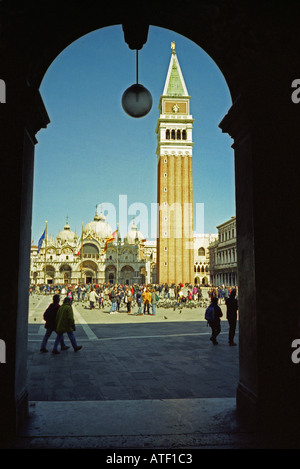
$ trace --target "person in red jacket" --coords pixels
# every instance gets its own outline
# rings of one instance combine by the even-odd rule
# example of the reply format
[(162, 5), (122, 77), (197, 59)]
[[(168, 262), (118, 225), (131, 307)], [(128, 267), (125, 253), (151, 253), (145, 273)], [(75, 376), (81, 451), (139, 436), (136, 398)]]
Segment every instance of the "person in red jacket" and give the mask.
[[(50, 304), (44, 313), (43, 317), (45, 321), (45, 325), (46, 331), (41, 345), (40, 352), (45, 353), (49, 351), (46, 348), (47, 342), (52, 333), (55, 332), (56, 324), (56, 318), (57, 312), (60, 306), (59, 301), (60, 303), (60, 298), (58, 294), (53, 295), (53, 303)], [(67, 350), (69, 347), (65, 345), (63, 336), (60, 342), (61, 350)]]

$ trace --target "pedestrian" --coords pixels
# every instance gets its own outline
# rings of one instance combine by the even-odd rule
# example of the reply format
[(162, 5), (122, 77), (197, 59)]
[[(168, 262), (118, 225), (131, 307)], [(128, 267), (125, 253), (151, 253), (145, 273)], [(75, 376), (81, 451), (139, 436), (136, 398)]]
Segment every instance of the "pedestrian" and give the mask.
[[(45, 321), (45, 325), (46, 331), (40, 348), (40, 352), (45, 353), (49, 351), (46, 348), (47, 342), (53, 332), (55, 332), (56, 326), (56, 318), (57, 312), (60, 307), (60, 298), (58, 294), (53, 295), (53, 301), (48, 307), (44, 313), (43, 317)], [(61, 350), (66, 350), (70, 347), (65, 345), (64, 340), (63, 335), (60, 342)]]
[(127, 314), (130, 314), (131, 310), (132, 294), (132, 292), (130, 288), (127, 288), (125, 292), (124, 301), (127, 307)]
[(142, 297), (143, 287), (139, 287), (141, 288), (136, 292), (136, 300), (138, 308), (137, 316), (142, 316), (143, 314), (142, 310), (143, 306), (143, 301)]
[(92, 286), (90, 293), (89, 292), (90, 309), (95, 309), (95, 304), (97, 300), (99, 297), (99, 296), (96, 292)]
[(102, 308), (103, 310), (104, 306), (104, 296), (102, 288), (99, 293), (99, 309)]
[(229, 297), (229, 290), (227, 286), (226, 285), (223, 289), (224, 304), (225, 303), (226, 305), (226, 301)]
[(218, 297), (213, 297), (212, 299), (211, 306), (213, 307), (214, 311), (213, 319), (209, 320), (208, 323), (211, 328), (212, 332), (210, 339), (213, 343), (215, 345), (219, 344), (218, 343), (216, 339), (216, 338), (219, 334), (221, 331), (221, 321), (220, 319), (223, 315), (221, 308), (218, 305)]
[(56, 329), (57, 335), (52, 352), (54, 354), (59, 354), (57, 349), (60, 342), (62, 338), (64, 333), (67, 333), (74, 350), (76, 352), (82, 348), (82, 346), (78, 346), (74, 333), (75, 329), (75, 324), (72, 305), (69, 297), (66, 297), (63, 302), (63, 305), (58, 309), (56, 317)]
[(223, 293), (223, 289), (220, 285), (218, 288), (218, 294), (219, 304), (222, 304), (223, 297), (224, 297)]
[(185, 298), (182, 291), (181, 286), (180, 289), (178, 293), (178, 299), (179, 303), (181, 303), (185, 302)]
[(72, 304), (74, 297), (73, 298), (73, 293), (71, 288), (69, 288), (67, 295), (70, 300), (71, 304)]
[(118, 287), (116, 294), (117, 307), (116, 308), (117, 312), (120, 312), (120, 308), (123, 296), (124, 296), (124, 292), (122, 291), (120, 287)]
[(154, 288), (153, 288), (151, 292), (151, 301), (152, 311), (151, 315), (156, 315), (156, 307), (158, 299), (157, 293), (156, 292)]
[(77, 300), (80, 301), (81, 297), (81, 289), (79, 285), (77, 288)]
[[(144, 307), (144, 314), (151, 314), (150, 313), (150, 309), (151, 297), (151, 293), (147, 287), (146, 289), (142, 295)], [(146, 312), (147, 310), (147, 313)]]
[(237, 290), (233, 289), (230, 294), (228, 299), (226, 301), (226, 306), (227, 308), (226, 315), (229, 325), (229, 329), (228, 342), (230, 346), (234, 346), (237, 345), (234, 341), (237, 320), (238, 302), (236, 298), (236, 291)]
[(116, 286), (111, 290), (110, 295), (110, 299), (112, 303), (110, 311), (110, 314), (114, 314), (116, 313), (117, 305)]

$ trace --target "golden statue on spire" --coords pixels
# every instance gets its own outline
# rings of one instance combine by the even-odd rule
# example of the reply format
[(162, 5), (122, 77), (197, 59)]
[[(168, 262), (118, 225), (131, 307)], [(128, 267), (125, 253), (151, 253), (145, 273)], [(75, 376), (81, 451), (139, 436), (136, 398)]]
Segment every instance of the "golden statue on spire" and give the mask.
[(172, 51), (176, 52), (175, 51), (175, 42), (173, 42), (175, 41), (171, 42), (171, 47)]

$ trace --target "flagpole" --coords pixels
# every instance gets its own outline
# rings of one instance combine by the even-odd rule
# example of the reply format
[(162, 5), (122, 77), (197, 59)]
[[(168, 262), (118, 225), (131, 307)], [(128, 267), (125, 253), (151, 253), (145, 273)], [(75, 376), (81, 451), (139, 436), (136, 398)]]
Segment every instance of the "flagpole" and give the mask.
[(47, 244), (47, 222), (46, 220), (45, 236), (45, 246), (44, 263), (44, 283), (46, 286), (46, 260)]
[(81, 243), (81, 251), (80, 255), (81, 259), (80, 269), (81, 271), (81, 275), (80, 280), (81, 278), (81, 284), (82, 282), (82, 267), (83, 251), (83, 221), (82, 223), (82, 228)]
[(119, 223), (117, 223), (117, 264), (116, 279), (116, 284), (118, 284), (118, 253), (119, 237)]

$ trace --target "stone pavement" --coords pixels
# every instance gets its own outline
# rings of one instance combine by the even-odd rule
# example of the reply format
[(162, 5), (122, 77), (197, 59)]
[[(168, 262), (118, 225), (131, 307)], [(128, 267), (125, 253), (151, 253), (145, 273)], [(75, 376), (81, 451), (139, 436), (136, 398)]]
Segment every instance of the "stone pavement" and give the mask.
[[(253, 431), (242, 426), (236, 417), (235, 396), (238, 379), (238, 347), (229, 347), (227, 338), (228, 325), (224, 315), (221, 324), (222, 331), (218, 339), (219, 345), (214, 346), (209, 340), (210, 331), (204, 319), (204, 308), (176, 310), (158, 308), (157, 316), (144, 316), (128, 315), (123, 306), (119, 314), (108, 314), (109, 308), (90, 310), (82, 303), (74, 303), (77, 342), (84, 347), (75, 353), (72, 348), (54, 356), (51, 351), (55, 336), (48, 341), (49, 353), (43, 354), (39, 352), (41, 341), (45, 332), (42, 315), (52, 298), (48, 296), (30, 297), (28, 336), (28, 381), (30, 417), (14, 445), (20, 448), (141, 448), (253, 448), (257, 445)], [(235, 339), (238, 343), (238, 331)], [(66, 344), (70, 344), (66, 335)]]
[[(203, 318), (205, 312), (194, 309), (176, 310), (159, 308), (156, 316), (142, 316), (128, 315), (124, 306), (119, 314), (108, 314), (108, 308), (91, 310), (74, 303), (74, 310), (76, 325), (75, 333), (78, 344), (83, 346), (81, 351), (74, 353), (72, 348), (56, 356), (51, 353), (43, 354), (39, 352), (40, 344), (45, 331), (41, 316), (50, 299), (42, 297), (41, 303), (36, 303), (37, 309), (30, 309), (28, 370), (29, 388), (29, 399), (35, 401), (103, 400), (166, 399), (234, 397), (238, 379), (238, 347), (229, 347), (227, 343), (228, 326), (225, 317), (222, 323), (222, 333), (219, 337), (219, 346), (213, 346), (209, 340), (210, 330)], [(52, 351), (54, 333), (48, 344), (48, 349)], [(70, 345), (67, 335), (64, 340)]]

